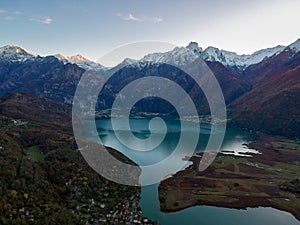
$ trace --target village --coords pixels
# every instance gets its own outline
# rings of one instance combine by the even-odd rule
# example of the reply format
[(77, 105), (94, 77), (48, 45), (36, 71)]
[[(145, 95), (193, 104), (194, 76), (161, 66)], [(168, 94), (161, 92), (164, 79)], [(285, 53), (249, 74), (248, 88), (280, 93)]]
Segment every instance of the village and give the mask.
[[(123, 224), (130, 225), (159, 225), (159, 224), (150, 220), (142, 215), (141, 207), (136, 207), (135, 202), (131, 207), (128, 201), (120, 202), (115, 208), (105, 215), (99, 215), (97, 212), (97, 208), (99, 207), (103, 209), (107, 206), (102, 203), (97, 204), (92, 198), (90, 204), (84, 206), (87, 206), (87, 211), (91, 217), (87, 221), (83, 222), (83, 225), (98, 225), (102, 224), (119, 225)], [(12, 213), (9, 214), (9, 220), (25, 220), (29, 222), (34, 222), (34, 216), (28, 208), (23, 207), (21, 208), (12, 210)], [(78, 213), (80, 212), (73, 211), (73, 213)], [(76, 209), (79, 210), (80, 206)]]
[[(124, 201), (119, 203), (115, 206), (113, 210), (109, 211), (110, 212), (105, 215), (100, 216), (97, 216), (97, 210), (93, 210), (93, 209), (96, 205), (95, 201), (92, 199), (88, 209), (89, 213), (90, 211), (91, 219), (88, 221), (86, 221), (85, 225), (93, 225), (104, 224), (117, 225), (121, 224), (134, 225), (159, 225), (158, 223), (154, 222), (143, 216), (142, 212), (140, 207), (137, 206), (137, 202), (134, 201), (131, 206), (129, 202), (130, 201)], [(105, 205), (106, 204), (101, 204), (97, 206), (99, 206), (104, 209)]]

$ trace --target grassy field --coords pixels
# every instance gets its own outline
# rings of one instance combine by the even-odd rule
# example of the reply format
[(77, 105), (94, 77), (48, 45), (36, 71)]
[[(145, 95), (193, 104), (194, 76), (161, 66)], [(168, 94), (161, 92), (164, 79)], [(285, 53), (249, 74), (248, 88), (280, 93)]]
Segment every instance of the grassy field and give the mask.
[(31, 156), (35, 163), (36, 162), (44, 162), (45, 160), (45, 155), (40, 151), (38, 146), (35, 146), (31, 147), (27, 149), (27, 153)]

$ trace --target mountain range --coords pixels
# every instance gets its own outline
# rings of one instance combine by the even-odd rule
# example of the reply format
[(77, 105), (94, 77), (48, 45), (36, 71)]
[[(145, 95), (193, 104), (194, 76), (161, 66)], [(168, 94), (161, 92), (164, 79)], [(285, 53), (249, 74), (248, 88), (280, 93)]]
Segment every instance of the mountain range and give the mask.
[[(156, 63), (169, 61), (173, 61), (180, 65), (184, 64), (191, 60), (195, 59), (195, 57), (199, 57), (205, 61), (216, 62), (221, 62), (224, 66), (233, 67), (245, 68), (251, 65), (256, 64), (266, 59), (279, 54), (284, 51), (291, 50), (295, 52), (300, 51), (300, 39), (299, 39), (288, 46), (279, 45), (274, 47), (259, 50), (251, 54), (246, 54), (238, 55), (237, 53), (220, 49), (215, 47), (209, 46), (204, 50), (195, 42), (191, 42), (187, 47), (177, 47), (169, 52), (148, 54), (139, 60), (135, 60), (127, 58), (120, 64), (125, 64), (143, 62), (151, 61)], [(0, 58), (3, 60), (7, 60), (15, 62), (20, 62), (30, 60), (34, 60), (41, 57), (37, 54), (29, 51), (21, 47), (11, 45), (7, 45), (0, 48)], [(79, 54), (72, 56), (65, 56), (61, 54), (57, 54), (53, 56), (65, 63), (70, 63), (75, 64), (84, 69), (89, 70), (93, 69), (99, 71), (111, 69), (96, 62), (91, 61)]]
[[(222, 89), (227, 107), (229, 124), (236, 127), (255, 130), (273, 134), (294, 137), (300, 137), (300, 108), (298, 99), (300, 95), (300, 38), (297, 41), (286, 47), (281, 45), (271, 48), (260, 50), (250, 55), (241, 55), (213, 47), (209, 47), (204, 50), (193, 41), (186, 47), (177, 47), (169, 52), (148, 54), (140, 60), (126, 59), (119, 65), (113, 68), (108, 68), (87, 59), (80, 55), (69, 57), (58, 55), (42, 57), (20, 47), (8, 45), (0, 48), (0, 96), (10, 92), (26, 92), (41, 97), (64, 103), (71, 106), (76, 87), (81, 77), (86, 70), (95, 70), (101, 73), (114, 71), (114, 76), (109, 80), (99, 98), (98, 109), (106, 109), (110, 108), (118, 91), (132, 80), (152, 74), (165, 77), (177, 82), (188, 92), (196, 104), (199, 114), (209, 114), (209, 108), (205, 96), (192, 80), (181, 70), (171, 67), (168, 63), (180, 66), (189, 64), (199, 57), (205, 61), (216, 77)], [(172, 107), (160, 102), (155, 107), (152, 103), (153, 99), (147, 99), (137, 106), (136, 111), (152, 111), (163, 113), (173, 111)]]

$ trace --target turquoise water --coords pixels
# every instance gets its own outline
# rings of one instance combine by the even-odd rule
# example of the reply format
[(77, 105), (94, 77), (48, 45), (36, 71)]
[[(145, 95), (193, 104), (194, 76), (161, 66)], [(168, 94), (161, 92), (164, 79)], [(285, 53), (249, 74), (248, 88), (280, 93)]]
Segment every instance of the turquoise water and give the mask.
[[(278, 225), (300, 225), (300, 221), (297, 220), (289, 213), (270, 208), (249, 208), (246, 210), (231, 209), (219, 207), (203, 206), (192, 207), (173, 213), (164, 213), (160, 211), (157, 188), (157, 185), (143, 186), (142, 189), (140, 204), (143, 210), (143, 214), (153, 220), (157, 221), (162, 225), (263, 225), (267, 224)], [(151, 151), (144, 152), (130, 149), (120, 142), (116, 137), (113, 129), (110, 120), (106, 119), (95, 122), (99, 133), (94, 133), (88, 132), (87, 135), (90, 140), (97, 141), (105, 145), (116, 149), (140, 165), (149, 165), (161, 161), (170, 154), (177, 145), (181, 130), (180, 121), (166, 120), (166, 124), (168, 129), (164, 141), (156, 148)], [(251, 151), (244, 145), (254, 138), (253, 134), (243, 131), (232, 129), (227, 129), (221, 150), (239, 152)], [(130, 119), (130, 123), (131, 131), (120, 128), (119, 132), (126, 136), (129, 132), (133, 132), (134, 135), (142, 139), (149, 137), (150, 133), (148, 129), (149, 119)], [(210, 134), (210, 125), (204, 124), (201, 125), (199, 141), (196, 150), (199, 152), (204, 150)], [(185, 123), (185, 128), (183, 131), (191, 135), (195, 134), (198, 128), (194, 123)], [(92, 121), (87, 121), (87, 128)], [(138, 149), (144, 146), (133, 146)], [(159, 129), (153, 131), (159, 133)], [(119, 119), (121, 123), (123, 119)]]
[(142, 192), (140, 204), (143, 210), (143, 214), (148, 217), (159, 221), (161, 225), (265, 225), (269, 224), (276, 225), (299, 225), (300, 223), (289, 213), (271, 208), (249, 208), (246, 210), (228, 209), (228, 208), (205, 206), (200, 206), (192, 207), (173, 213), (164, 213), (160, 211), (158, 198), (157, 185), (150, 186), (142, 187)]

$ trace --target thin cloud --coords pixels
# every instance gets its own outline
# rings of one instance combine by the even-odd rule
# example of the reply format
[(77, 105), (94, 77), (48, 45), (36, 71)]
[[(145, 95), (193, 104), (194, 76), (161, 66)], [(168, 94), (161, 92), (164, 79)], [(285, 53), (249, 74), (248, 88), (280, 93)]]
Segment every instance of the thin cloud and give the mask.
[(127, 14), (129, 15), (124, 15), (119, 13), (118, 15), (117, 13), (117, 16), (124, 20), (130, 21), (143, 22), (143, 19), (133, 15), (132, 13)]
[(52, 23), (53, 21), (53, 19), (49, 17), (46, 17), (42, 19), (37, 20), (39, 21), (37, 22), (48, 25)]
[(153, 19), (152, 17), (152, 22), (157, 23), (159, 23), (163, 21), (162, 18), (158, 17), (154, 17)]
[(28, 18), (29, 21), (36, 22), (47, 25), (51, 24), (53, 22), (55, 22), (53, 21), (55, 20), (50, 17), (39, 18), (39, 19), (32, 17)]
[(127, 14), (123, 15), (125, 14), (118, 13), (117, 16), (123, 20), (128, 21), (140, 22), (144, 22), (159, 23), (163, 21), (162, 18), (158, 17), (141, 17), (135, 16), (135, 15), (131, 13)]
[(21, 13), (19, 11), (9, 12), (5, 10), (0, 8), (0, 14), (4, 14), (6, 16), (2, 18), (7, 21), (11, 21), (19, 19), (19, 15), (21, 15)]
[(124, 18), (127, 20), (140, 21), (141, 21), (142, 23), (143, 19), (137, 17), (132, 14), (129, 14), (128, 17)]
[(15, 20), (15, 17), (11, 16), (7, 16), (3, 18), (5, 19), (3, 20), (10, 21)]

